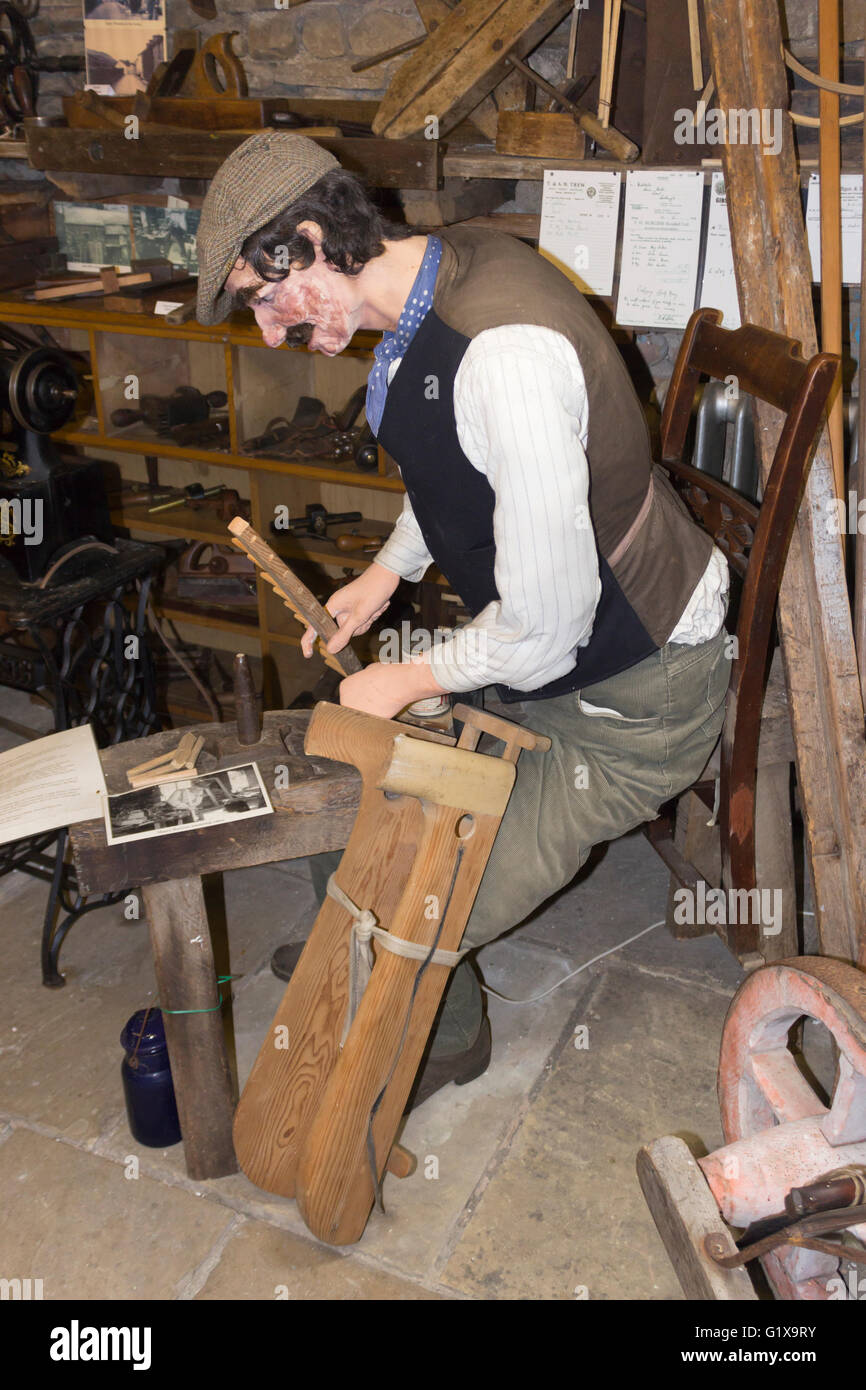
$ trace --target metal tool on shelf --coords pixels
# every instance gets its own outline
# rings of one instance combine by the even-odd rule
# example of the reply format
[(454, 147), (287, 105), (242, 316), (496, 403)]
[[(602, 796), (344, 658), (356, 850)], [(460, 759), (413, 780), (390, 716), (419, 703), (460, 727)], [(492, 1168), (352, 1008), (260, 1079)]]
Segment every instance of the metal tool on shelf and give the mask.
[(325, 537), (329, 526), (357, 522), (363, 520), (361, 512), (330, 513), (321, 503), (308, 503), (305, 508), (305, 515), (294, 520), (289, 520), (283, 526), (275, 521), (271, 522), (270, 529), (277, 536), (287, 532), (298, 536)]
[(213, 409), (223, 409), (227, 404), (228, 398), (224, 391), (217, 390), (204, 394), (197, 387), (181, 385), (169, 396), (146, 394), (140, 398), (138, 409), (120, 408), (111, 412), (111, 423), (118, 428), (126, 428), (137, 423), (144, 423), (157, 434), (166, 435), (178, 427), (207, 421)]

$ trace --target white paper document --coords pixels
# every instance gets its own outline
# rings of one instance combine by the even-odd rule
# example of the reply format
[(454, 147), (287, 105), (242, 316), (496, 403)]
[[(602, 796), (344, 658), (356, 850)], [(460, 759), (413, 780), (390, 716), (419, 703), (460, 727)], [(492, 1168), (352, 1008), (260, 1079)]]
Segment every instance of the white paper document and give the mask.
[[(862, 196), (863, 176), (859, 174), (841, 174), (841, 199), (842, 279), (846, 285), (859, 285), (861, 277), (862, 220)], [(811, 173), (807, 194), (806, 226), (813, 282), (820, 282), (821, 272), (820, 218), (820, 174)]]
[(105, 784), (91, 725), (83, 725), (18, 746), (0, 756), (0, 844), (103, 816)]
[(612, 292), (620, 199), (621, 174), (614, 172), (593, 172), (566, 170), (545, 170), (539, 242), (538, 250), (562, 271), (584, 293), (609, 296)]
[(735, 330), (741, 323), (736, 284), (724, 178), (721, 172), (714, 172), (711, 180), (709, 219), (708, 223), (703, 274), (699, 307), (717, 308), (723, 311), (722, 327)]
[(624, 227), (616, 320), (621, 326), (684, 328), (694, 307), (699, 251), (704, 181), (702, 171), (632, 171), (627, 175)]

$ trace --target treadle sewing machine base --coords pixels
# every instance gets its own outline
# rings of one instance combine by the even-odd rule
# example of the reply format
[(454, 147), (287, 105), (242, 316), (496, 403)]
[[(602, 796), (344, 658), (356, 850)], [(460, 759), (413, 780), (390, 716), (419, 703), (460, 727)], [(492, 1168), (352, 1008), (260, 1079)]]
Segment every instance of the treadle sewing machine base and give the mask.
[[(146, 635), (146, 609), (153, 577), (164, 562), (165, 552), (153, 544), (116, 540), (113, 553), (106, 547), (90, 575), (44, 587), (25, 583), (5, 572), (0, 577), (0, 684), (42, 695), (53, 707), (55, 731), (90, 722), (99, 745), (144, 735), (157, 726), (154, 679)], [(43, 922), (41, 958), (44, 985), (61, 988), (65, 981), (57, 966), (61, 946), (71, 927), (85, 913), (120, 900), (121, 892), (90, 895), (82, 889), (72, 865), (67, 862), (68, 830), (62, 829), (0, 845), (0, 878), (16, 869), (51, 884)], [(138, 656), (130, 657), (127, 638), (136, 637)], [(134, 605), (124, 601), (134, 594)]]

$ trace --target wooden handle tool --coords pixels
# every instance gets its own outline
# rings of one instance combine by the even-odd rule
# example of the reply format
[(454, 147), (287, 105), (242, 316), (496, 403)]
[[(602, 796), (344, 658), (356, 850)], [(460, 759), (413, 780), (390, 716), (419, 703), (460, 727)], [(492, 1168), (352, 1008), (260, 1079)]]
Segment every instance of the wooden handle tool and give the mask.
[(360, 661), (349, 645), (337, 654), (327, 652), (326, 643), (339, 630), (336, 622), (310, 591), (253, 528), (238, 515), (227, 524), (234, 543), (253, 561), (299, 622), (314, 629), (318, 638), (317, 646), (325, 662), (344, 677), (357, 673), (363, 668)]
[(612, 126), (606, 126), (591, 112), (564, 97), (557, 89), (522, 60), (509, 54), (506, 61), (543, 91), (555, 99), (571, 113), (580, 128), (614, 157), (624, 162), (634, 162), (640, 154), (639, 147)]

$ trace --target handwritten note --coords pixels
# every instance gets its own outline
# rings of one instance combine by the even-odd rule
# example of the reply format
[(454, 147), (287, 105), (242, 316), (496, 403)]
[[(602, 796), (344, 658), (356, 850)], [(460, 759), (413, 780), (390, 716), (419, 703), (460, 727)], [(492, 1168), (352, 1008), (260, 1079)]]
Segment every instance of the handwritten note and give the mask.
[(608, 296), (612, 293), (620, 197), (621, 175), (616, 173), (563, 170), (545, 170), (539, 242), (539, 251), (562, 271), (583, 293)]
[(734, 329), (741, 325), (724, 179), (722, 172), (714, 172), (711, 180), (709, 218), (707, 232), (704, 267), (699, 305), (723, 310), (723, 328)]
[(698, 263), (703, 192), (703, 172), (631, 171), (627, 178), (620, 280), (616, 317), (619, 325), (683, 329), (694, 307)]
[[(841, 174), (841, 191), (842, 279), (844, 284), (859, 285), (861, 278), (862, 210), (863, 176), (856, 174)], [(821, 275), (820, 213), (820, 175), (814, 172), (810, 177), (807, 194), (806, 228), (814, 282), (819, 282)]]

